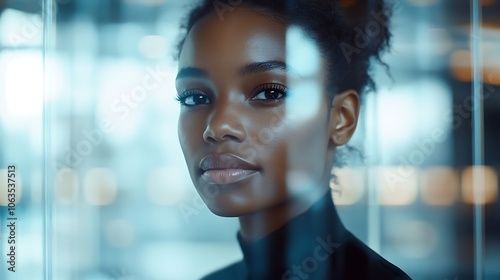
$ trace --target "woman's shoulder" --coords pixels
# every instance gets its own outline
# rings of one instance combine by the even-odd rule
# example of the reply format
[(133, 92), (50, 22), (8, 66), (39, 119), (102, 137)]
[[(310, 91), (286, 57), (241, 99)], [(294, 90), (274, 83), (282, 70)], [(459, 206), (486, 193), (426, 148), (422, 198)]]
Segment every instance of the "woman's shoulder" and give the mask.
[(346, 239), (342, 243), (342, 245), (337, 248), (333, 254), (330, 263), (332, 267), (334, 275), (342, 276), (341, 279), (411, 279), (408, 275), (395, 265), (391, 263), (370, 248), (351, 233), (347, 231)]
[[(345, 230), (342, 240), (332, 250), (328, 257), (322, 261), (318, 263), (317, 271), (311, 271), (309, 279), (371, 279), (375, 280), (386, 279), (400, 279), (402, 280), (411, 279), (408, 275), (396, 266), (385, 259), (370, 248), (348, 231)], [(243, 260), (241, 260), (213, 272), (202, 278), (201, 280), (231, 280), (248, 279), (247, 269)], [(299, 277), (291, 276), (284, 274), (283, 279), (306, 279)], [(326, 274), (316, 273), (324, 268), (327, 272)]]

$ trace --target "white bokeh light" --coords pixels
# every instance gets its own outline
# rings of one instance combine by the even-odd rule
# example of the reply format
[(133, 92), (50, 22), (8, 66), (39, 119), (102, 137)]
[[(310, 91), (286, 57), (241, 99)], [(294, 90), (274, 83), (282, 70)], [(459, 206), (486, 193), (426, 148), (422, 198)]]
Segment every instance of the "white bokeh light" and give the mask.
[(42, 112), (44, 82), (43, 81), (43, 66), (41, 54), (36, 52), (24, 52), (22, 56), (17, 56), (10, 60), (6, 68), (5, 79), (5, 99), (9, 115), (16, 116), (22, 116), (38, 114)]

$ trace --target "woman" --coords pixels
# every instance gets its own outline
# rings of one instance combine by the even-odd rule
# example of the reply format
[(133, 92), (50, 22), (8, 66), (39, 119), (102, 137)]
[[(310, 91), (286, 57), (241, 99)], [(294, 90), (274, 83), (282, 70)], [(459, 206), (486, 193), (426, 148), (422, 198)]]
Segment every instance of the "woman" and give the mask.
[[(354, 24), (368, 23), (368, 16), (342, 9), (338, 1), (312, 0), (278, 1), (248, 0), (216, 1), (204, 0), (190, 13), (186, 26), (186, 34), (179, 47), (179, 68), (176, 84), (181, 110), (179, 121), (179, 139), (192, 180), (201, 197), (211, 211), (220, 216), (239, 217), (240, 227), (237, 237), (244, 256), (243, 260), (213, 273), (203, 279), (410, 279), (406, 274), (370, 249), (345, 229), (337, 214), (331, 198), (330, 182), (336, 147), (346, 144), (355, 130), (358, 118), (361, 92), (373, 83), (369, 75), (369, 59), (376, 58), (388, 44), (390, 35), (386, 25), (379, 21), (378, 31), (360, 35)], [(388, 19), (388, 12), (381, 1), (370, 7), (380, 19)]]

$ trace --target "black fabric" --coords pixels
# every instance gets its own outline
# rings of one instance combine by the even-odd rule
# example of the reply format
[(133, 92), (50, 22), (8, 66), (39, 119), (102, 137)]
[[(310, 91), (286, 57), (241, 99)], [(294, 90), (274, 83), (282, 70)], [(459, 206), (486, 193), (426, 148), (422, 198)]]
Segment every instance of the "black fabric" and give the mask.
[(284, 226), (268, 236), (255, 242), (246, 242), (238, 232), (237, 236), (244, 258), (240, 261), (205, 276), (202, 280), (277, 279), (301, 280), (338, 279), (411, 279), (408, 275), (376, 253), (345, 229), (335, 209), (330, 192), (328, 192), (306, 212), (294, 218)]

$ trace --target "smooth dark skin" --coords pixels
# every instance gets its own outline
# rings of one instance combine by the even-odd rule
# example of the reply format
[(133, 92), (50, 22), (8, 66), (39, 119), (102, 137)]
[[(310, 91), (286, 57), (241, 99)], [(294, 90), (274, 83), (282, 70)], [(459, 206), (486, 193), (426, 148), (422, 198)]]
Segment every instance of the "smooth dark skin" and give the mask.
[[(191, 107), (182, 106), (179, 121), (179, 139), (192, 180), (201, 197), (213, 213), (222, 216), (239, 217), (241, 235), (247, 240), (255, 240), (267, 235), (286, 224), (289, 220), (305, 211), (329, 189), (330, 174), (336, 147), (344, 144), (350, 139), (356, 128), (360, 104), (358, 94), (351, 90), (337, 94), (332, 103), (328, 103), (327, 92), (294, 92), (284, 99), (259, 100), (265, 95), (259, 86), (270, 83), (288, 86), (287, 82), (298, 77), (281, 68), (242, 71), (242, 67), (254, 63), (272, 61), (286, 63), (286, 33), (288, 25), (260, 12), (241, 7), (225, 14), (222, 22), (214, 12), (203, 18), (189, 32), (180, 56), (179, 70), (191, 67), (198, 71), (181, 71), (176, 82), (176, 87), (179, 94), (188, 90), (194, 90), (195, 94), (207, 94), (210, 103)], [(241, 157), (259, 168), (259, 173), (236, 184), (211, 187), (202, 179), (199, 164), (203, 157), (215, 153), (229, 153)], [(312, 114), (300, 114), (300, 120), (294, 117), (295, 113), (286, 110), (292, 102), (299, 102), (311, 98), (311, 94), (320, 94), (316, 108), (308, 108)]]

